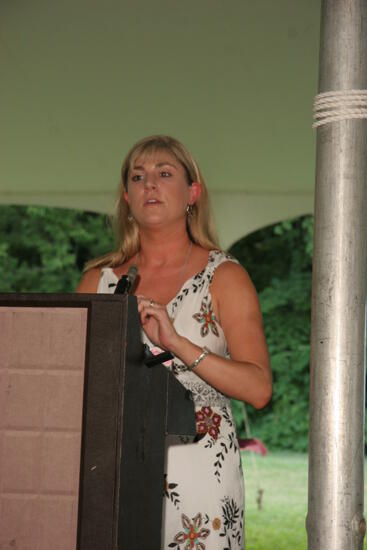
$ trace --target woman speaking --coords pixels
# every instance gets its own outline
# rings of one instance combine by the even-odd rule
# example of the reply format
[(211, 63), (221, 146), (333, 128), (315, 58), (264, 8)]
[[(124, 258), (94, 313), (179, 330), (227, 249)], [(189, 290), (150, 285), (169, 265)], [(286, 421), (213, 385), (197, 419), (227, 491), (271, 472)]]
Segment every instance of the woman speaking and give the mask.
[(89, 263), (77, 291), (111, 293), (120, 277), (134, 264), (138, 265), (139, 275), (135, 290), (143, 333), (143, 341), (151, 348), (155, 347), (171, 352), (173, 358), (167, 365), (174, 375), (193, 395), (198, 435), (193, 441), (168, 435), (167, 442), (162, 530), (162, 548), (209, 550), (240, 549), (244, 548), (243, 525), (244, 494), (241, 461), (230, 404), (230, 397), (247, 402), (257, 408), (263, 408), (271, 397), (272, 387), (268, 353), (262, 326), (262, 318), (256, 292), (248, 275), (238, 262), (219, 248), (210, 209), (206, 185), (196, 162), (180, 142), (168, 136), (151, 136), (134, 145), (123, 162), (116, 217), (119, 242), (117, 250)]

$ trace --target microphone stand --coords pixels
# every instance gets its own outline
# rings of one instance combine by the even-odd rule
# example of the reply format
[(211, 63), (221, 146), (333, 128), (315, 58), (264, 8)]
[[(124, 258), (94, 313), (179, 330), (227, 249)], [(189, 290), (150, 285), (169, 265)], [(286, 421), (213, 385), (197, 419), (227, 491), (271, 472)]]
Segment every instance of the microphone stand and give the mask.
[[(137, 273), (137, 269), (136, 266), (132, 266), (126, 275), (122, 275), (117, 284), (115, 289), (114, 294), (121, 294), (126, 295), (130, 294), (134, 284)], [(152, 354), (148, 346), (144, 343), (144, 362), (146, 366), (151, 367), (161, 364), (169, 360), (173, 359), (173, 355), (170, 352), (166, 351), (156, 355)]]

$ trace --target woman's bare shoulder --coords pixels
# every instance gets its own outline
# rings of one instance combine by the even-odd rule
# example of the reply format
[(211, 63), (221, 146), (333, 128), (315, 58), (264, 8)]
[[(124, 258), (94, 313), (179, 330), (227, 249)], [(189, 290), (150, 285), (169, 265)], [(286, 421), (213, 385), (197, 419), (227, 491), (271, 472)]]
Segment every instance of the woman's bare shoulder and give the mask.
[(247, 290), (253, 291), (254, 287), (250, 277), (247, 272), (239, 263), (231, 261), (225, 261), (218, 266), (215, 272), (213, 280), (212, 286), (222, 289), (222, 287), (231, 287), (231, 284)]
[(76, 293), (96, 293), (97, 291), (99, 281), (101, 273), (101, 267), (96, 267), (87, 271), (83, 276), (76, 289)]
[(237, 309), (240, 311), (246, 311), (248, 315), (256, 314), (256, 316), (261, 315), (260, 312), (259, 302), (256, 290), (248, 273), (240, 264), (229, 261), (219, 265), (215, 272), (211, 287), (211, 292), (214, 302), (217, 306), (219, 315), (227, 312), (232, 316)]

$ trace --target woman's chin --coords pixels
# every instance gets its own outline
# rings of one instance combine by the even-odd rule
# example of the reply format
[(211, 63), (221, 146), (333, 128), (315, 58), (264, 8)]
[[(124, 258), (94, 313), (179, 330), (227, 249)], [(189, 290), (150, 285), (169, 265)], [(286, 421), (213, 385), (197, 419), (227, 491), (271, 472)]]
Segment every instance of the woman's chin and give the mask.
[(161, 218), (163, 217), (149, 217), (149, 219), (144, 219), (140, 224), (138, 221), (138, 223), (140, 230), (145, 229), (152, 230), (156, 229), (163, 228), (168, 225), (166, 220)]
[(151, 212), (146, 213), (143, 219), (137, 220), (138, 224), (141, 228), (146, 227), (162, 227), (174, 225), (176, 224), (185, 226), (186, 218), (177, 217), (177, 218), (172, 216), (168, 217), (165, 213), (161, 212), (155, 212), (149, 211)]

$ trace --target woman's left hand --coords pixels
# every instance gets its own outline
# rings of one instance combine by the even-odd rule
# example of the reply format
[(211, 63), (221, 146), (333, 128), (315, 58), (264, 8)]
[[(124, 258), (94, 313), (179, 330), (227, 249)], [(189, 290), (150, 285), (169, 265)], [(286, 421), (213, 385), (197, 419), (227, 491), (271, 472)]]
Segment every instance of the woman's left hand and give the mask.
[(180, 337), (174, 328), (172, 321), (169, 317), (167, 311), (166, 306), (158, 303), (151, 299), (141, 295), (137, 295), (139, 316), (143, 328), (150, 341), (164, 350), (172, 351)]

